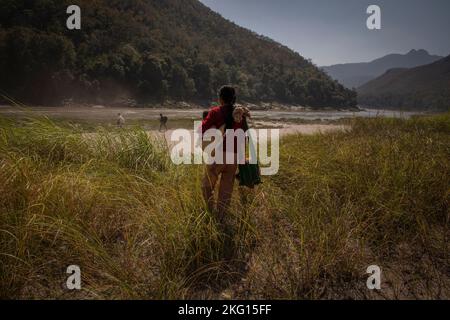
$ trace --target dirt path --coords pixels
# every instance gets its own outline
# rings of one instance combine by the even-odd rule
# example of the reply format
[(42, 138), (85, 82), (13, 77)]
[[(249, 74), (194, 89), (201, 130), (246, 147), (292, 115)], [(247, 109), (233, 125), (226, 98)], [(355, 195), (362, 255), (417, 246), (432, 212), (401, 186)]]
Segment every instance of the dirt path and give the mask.
[[(345, 125), (323, 124), (287, 124), (267, 122), (263, 124), (259, 122), (258, 128), (276, 129), (280, 129), (280, 136), (282, 137), (290, 135), (295, 134), (311, 135), (320, 133), (335, 132), (342, 131), (349, 128)], [(171, 136), (174, 130), (169, 130), (163, 133), (156, 130), (147, 131), (149, 136), (157, 138), (164, 138), (170, 150), (179, 142), (177, 141), (171, 141)], [(196, 143), (192, 134), (191, 145), (195, 147)]]
[(258, 121), (257, 126), (263, 128), (265, 127), (270, 128), (276, 128), (280, 129), (281, 136), (284, 136), (292, 134), (301, 134), (310, 135), (319, 133), (323, 133), (337, 131), (343, 131), (349, 127), (344, 125), (324, 124), (293, 124), (278, 122), (262, 121)]
[[(280, 129), (280, 134), (282, 137), (287, 135), (298, 134), (311, 135), (319, 133), (323, 133), (341, 131), (348, 129), (348, 126), (344, 125), (324, 124), (291, 124), (268, 122), (258, 122), (258, 128)], [(171, 136), (174, 130), (169, 130), (164, 133), (161, 133), (156, 130), (151, 130), (153, 131), (148, 131), (149, 134), (154, 136), (161, 137), (164, 135), (167, 141), (170, 141)]]

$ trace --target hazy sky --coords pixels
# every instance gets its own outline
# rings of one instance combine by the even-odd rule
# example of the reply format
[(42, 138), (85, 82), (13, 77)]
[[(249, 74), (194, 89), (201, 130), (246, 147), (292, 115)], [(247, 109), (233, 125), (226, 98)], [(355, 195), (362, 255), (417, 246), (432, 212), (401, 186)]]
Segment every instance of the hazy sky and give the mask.
[[(390, 53), (405, 53), (413, 49), (427, 49), (430, 53), (446, 56), (450, 54), (450, 0), (200, 0), (206, 5), (226, 18), (242, 26), (269, 37), (293, 49), (320, 66), (338, 63), (368, 61)], [(368, 30), (366, 26), (367, 17), (366, 10), (370, 4), (380, 5), (382, 15), (382, 30)]]

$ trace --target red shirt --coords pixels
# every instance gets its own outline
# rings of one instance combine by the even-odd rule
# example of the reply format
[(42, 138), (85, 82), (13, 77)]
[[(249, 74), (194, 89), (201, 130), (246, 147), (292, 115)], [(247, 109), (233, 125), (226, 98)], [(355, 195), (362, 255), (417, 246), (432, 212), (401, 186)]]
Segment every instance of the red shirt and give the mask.
[[(232, 113), (232, 106), (220, 106), (211, 108), (206, 119), (202, 121), (202, 135), (207, 131), (212, 128), (220, 129), (224, 125), (226, 121), (225, 117), (231, 113)], [(233, 130), (241, 129), (244, 130), (244, 122), (239, 123), (233, 122)], [(235, 138), (234, 148), (234, 152), (237, 153), (237, 138)], [(224, 136), (224, 151), (226, 151), (226, 142)]]

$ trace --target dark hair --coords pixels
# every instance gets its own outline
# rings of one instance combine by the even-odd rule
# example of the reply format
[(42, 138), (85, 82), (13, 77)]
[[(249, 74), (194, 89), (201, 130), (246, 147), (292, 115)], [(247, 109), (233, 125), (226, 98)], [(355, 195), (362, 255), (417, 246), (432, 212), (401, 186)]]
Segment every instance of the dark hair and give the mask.
[(234, 88), (234, 87), (226, 85), (226, 86), (221, 87), (219, 91), (219, 98), (223, 100), (223, 102), (227, 105), (234, 105), (236, 101), (236, 92)]

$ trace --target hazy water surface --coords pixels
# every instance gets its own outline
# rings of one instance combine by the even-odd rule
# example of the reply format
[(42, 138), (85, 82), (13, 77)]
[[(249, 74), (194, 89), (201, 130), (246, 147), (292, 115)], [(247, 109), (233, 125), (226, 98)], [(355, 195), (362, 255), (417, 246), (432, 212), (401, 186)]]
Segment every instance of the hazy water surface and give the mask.
[[(35, 107), (27, 109), (21, 109), (16, 107), (6, 106), (0, 106), (0, 114), (12, 116), (25, 116), (33, 114), (44, 115), (53, 118), (71, 120), (107, 121), (111, 119), (116, 119), (118, 113), (122, 113), (128, 120), (154, 120), (158, 118), (160, 113), (173, 119), (200, 119), (204, 109), (167, 109), (133, 108), (114, 108), (92, 107)], [(380, 116), (402, 118), (408, 118), (414, 115), (421, 114), (421, 112), (387, 111), (389, 110), (372, 110), (368, 109), (360, 112), (342, 111), (281, 111), (277, 110), (263, 111), (252, 111), (252, 115), (254, 119), (269, 120), (294, 120), (298, 119), (307, 120), (337, 120), (345, 118), (360, 117), (375, 117)]]

